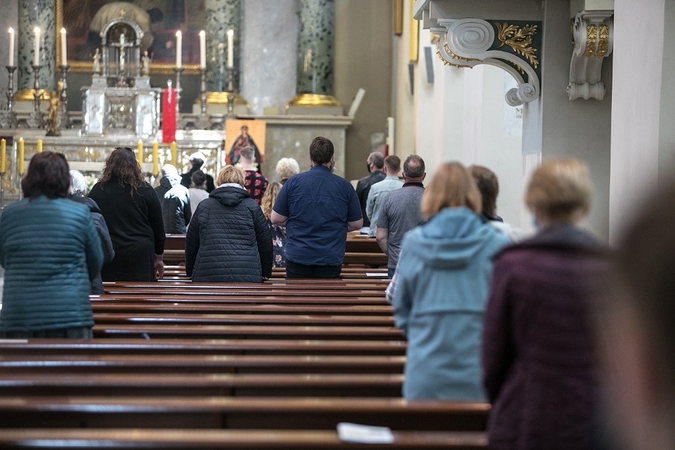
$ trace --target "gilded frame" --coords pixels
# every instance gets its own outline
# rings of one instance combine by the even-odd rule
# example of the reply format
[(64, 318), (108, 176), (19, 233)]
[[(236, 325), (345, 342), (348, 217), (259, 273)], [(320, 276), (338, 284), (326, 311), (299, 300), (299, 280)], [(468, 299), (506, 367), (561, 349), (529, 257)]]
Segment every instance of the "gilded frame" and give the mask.
[[(61, 64), (61, 47), (58, 43), (60, 42), (58, 38), (61, 29), (64, 23), (64, 13), (63, 0), (55, 0), (56, 25), (55, 30), (57, 35), (56, 55), (56, 65)], [(162, 74), (169, 75), (174, 74), (175, 65), (170, 63), (158, 63), (152, 62), (150, 68), (150, 74)], [(88, 73), (92, 72), (92, 62), (88, 61), (76, 61), (68, 60), (69, 70), (73, 72)], [(199, 74), (199, 64), (183, 64), (184, 74), (191, 75), (195, 75)]]

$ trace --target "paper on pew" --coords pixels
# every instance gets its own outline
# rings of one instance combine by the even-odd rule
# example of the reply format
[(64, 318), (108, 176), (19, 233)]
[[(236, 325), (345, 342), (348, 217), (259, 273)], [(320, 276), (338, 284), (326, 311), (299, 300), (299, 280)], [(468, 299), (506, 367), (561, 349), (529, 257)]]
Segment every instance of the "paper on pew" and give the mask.
[(341, 441), (355, 443), (380, 444), (389, 444), (394, 442), (394, 438), (390, 428), (386, 427), (380, 427), (363, 425), (344, 422), (340, 422), (337, 426), (338, 435)]
[(366, 277), (371, 277), (384, 278), (388, 277), (388, 274), (384, 272), (366, 272)]

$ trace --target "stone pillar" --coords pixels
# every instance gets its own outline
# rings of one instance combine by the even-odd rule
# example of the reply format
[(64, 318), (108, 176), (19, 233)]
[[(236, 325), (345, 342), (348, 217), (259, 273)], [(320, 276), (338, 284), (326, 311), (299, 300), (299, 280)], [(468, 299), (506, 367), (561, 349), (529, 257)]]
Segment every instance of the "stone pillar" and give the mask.
[(333, 97), (333, 79), (335, 5), (334, 0), (300, 0), (298, 13), (299, 19), (299, 26), (297, 56), (297, 95), (291, 102), (289, 106), (339, 106), (339, 102)]
[(241, 21), (241, 0), (205, 0), (206, 33), (207, 41), (206, 49), (207, 67), (206, 82), (208, 91), (213, 92), (227, 91), (227, 74), (225, 69), (227, 62), (227, 31), (231, 29), (234, 31), (234, 90), (238, 93), (240, 85), (240, 53), (241, 31), (240, 25)]
[[(17, 45), (18, 49), (18, 57), (17, 61), (18, 71), (18, 90), (32, 90), (34, 81), (34, 74), (31, 66), (34, 57), (33, 52), (34, 35), (33, 31), (35, 26), (39, 26), (41, 31), (41, 40), (40, 59), (42, 67), (40, 74), (40, 88), (53, 91), (55, 84), (55, 0), (19, 0), (19, 21)], [(32, 100), (32, 92), (31, 92), (28, 100)]]

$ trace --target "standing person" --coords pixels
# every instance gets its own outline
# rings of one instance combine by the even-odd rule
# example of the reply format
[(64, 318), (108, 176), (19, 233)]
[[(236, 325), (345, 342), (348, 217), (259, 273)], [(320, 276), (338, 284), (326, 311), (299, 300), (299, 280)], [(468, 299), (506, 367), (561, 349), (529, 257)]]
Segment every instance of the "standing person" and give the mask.
[(272, 182), (268, 187), (261, 201), (261, 209), (269, 227), (272, 239), (273, 255), (273, 263), (274, 267), (285, 267), (286, 265), (285, 251), (286, 239), (286, 229), (285, 227), (272, 224), (270, 218), (274, 204), (282, 187), (281, 182)]
[(23, 199), (6, 207), (0, 218), (0, 263), (5, 270), (2, 305), (0, 313), (0, 335), (4, 338), (92, 338), (93, 315), (89, 298), (90, 282), (100, 271), (103, 259), (100, 241), (93, 224), (89, 207), (67, 200), (70, 178), (68, 164), (63, 154), (46, 151), (32, 156), (26, 176), (21, 180)]
[(401, 168), (401, 162), (399, 157), (394, 155), (389, 155), (384, 159), (384, 163), (386, 178), (381, 181), (376, 183), (372, 186), (368, 195), (366, 206), (366, 214), (370, 220), (370, 227), (368, 236), (372, 238), (376, 237), (376, 226), (380, 208), (383, 200), (390, 191), (400, 188), (404, 184), (399, 179), (398, 174)]
[(363, 219), (363, 226), (370, 226), (370, 219), (366, 213), (366, 205), (368, 196), (372, 185), (383, 180), (386, 176), (384, 169), (384, 155), (380, 152), (371, 152), (367, 159), (367, 166), (369, 175), (360, 179), (357, 184), (356, 189), (356, 193), (361, 207)]
[(286, 251), (286, 278), (339, 278), (345, 252), (347, 232), (360, 229), (363, 223), (358, 199), (354, 190), (348, 181), (332, 173), (334, 162), (334, 150), (333, 143), (325, 137), (316, 137), (310, 145), (309, 151), (311, 166), (311, 170), (291, 177), (281, 190), (274, 205), (271, 217), (272, 224), (286, 227), (287, 234)]
[(217, 178), (218, 188), (198, 206), (186, 236), (186, 273), (193, 281), (206, 282), (260, 282), (271, 276), (272, 262), (272, 238), (261, 209), (254, 200), (249, 197), (244, 187), (244, 172), (239, 168), (229, 165), (222, 169)]
[(262, 171), (263, 154), (262, 156), (259, 150), (253, 139), (249, 134), (248, 126), (245, 125), (241, 127), (241, 133), (235, 140), (226, 158), (226, 163), (234, 165), (240, 162), (241, 149), (248, 147), (253, 148), (258, 171)]
[(275, 170), (277, 174), (280, 178), (280, 182), (283, 186), (288, 179), (295, 175), (297, 175), (300, 171), (299, 165), (294, 158), (281, 158), (277, 163)]
[(206, 189), (206, 178), (205, 174), (200, 170), (196, 170), (192, 175), (192, 184), (189, 190), (191, 212), (193, 216), (199, 203), (205, 199), (208, 198), (209, 194)]
[(440, 165), (423, 196), (421, 210), (429, 222), (410, 231), (404, 239), (396, 274), (392, 303), (396, 326), (404, 332), (408, 339), (403, 396), (407, 399), (483, 400), (485, 396), (481, 382), (480, 347), (484, 309), (490, 283), (493, 255), (508, 243), (508, 239), (480, 218), (481, 204), (480, 195), (467, 169), (458, 162), (451, 162)]
[(250, 147), (246, 147), (241, 150), (240, 156), (241, 156), (240, 160), (242, 168), (245, 172), (245, 183), (244, 187), (251, 197), (259, 204), (268, 186), (268, 181), (263, 175), (258, 172), (254, 164), (256, 160), (254, 154), (254, 149)]
[(185, 234), (188, 225), (192, 215), (192, 210), (190, 206), (190, 197), (188, 189), (180, 184), (181, 178), (178, 174), (177, 169), (172, 165), (167, 164), (162, 167), (161, 171), (162, 177), (160, 181), (160, 186), (156, 187), (155, 191), (160, 201), (163, 216), (164, 230), (166, 234)]
[[(192, 181), (192, 176), (196, 171), (201, 170), (206, 161), (205, 156), (200, 152), (196, 152), (189, 156), (189, 160), (191, 167), (189, 171), (181, 175), (181, 185), (187, 188), (190, 188)], [(208, 193), (212, 192), (215, 188), (214, 181), (213, 177), (205, 172), (203, 172), (206, 178), (206, 190)]]
[[(103, 264), (107, 264), (111, 262), (114, 257), (114, 251), (107, 225), (99, 207), (93, 199), (86, 197), (87, 189), (86, 181), (84, 176), (80, 171), (74, 170), (70, 170), (71, 181), (69, 191), (69, 199), (85, 205), (89, 208), (93, 222), (100, 239), (103, 253)], [(91, 294), (103, 294), (104, 292), (100, 270), (96, 277), (91, 280)]]
[(388, 193), (382, 202), (378, 216), (376, 235), (377, 242), (384, 253), (388, 255), (388, 278), (393, 278), (399, 258), (402, 241), (405, 233), (422, 223), (421, 201), (424, 191), (423, 181), (426, 177), (425, 164), (422, 158), (416, 155), (411, 155), (404, 161), (403, 173), (404, 183), (402, 188)]
[(541, 228), (538, 234), (501, 252), (496, 258), (491, 292), (486, 311), (482, 353), (484, 386), (492, 406), (488, 426), (489, 449), (590, 449), (594, 421), (599, 403), (599, 366), (595, 352), (591, 315), (593, 308), (590, 290), (592, 283), (603, 275), (606, 264), (602, 255), (603, 248), (596, 239), (578, 226), (590, 209), (591, 185), (588, 168), (580, 160), (570, 159), (546, 159), (533, 174), (527, 189), (526, 202)]
[(163, 258), (165, 236), (161, 206), (155, 191), (144, 179), (133, 151), (127, 147), (118, 147), (109, 155), (98, 183), (93, 187), (89, 195), (99, 206), (108, 226), (115, 253), (114, 259), (101, 270), (103, 281), (154, 281), (164, 275)]

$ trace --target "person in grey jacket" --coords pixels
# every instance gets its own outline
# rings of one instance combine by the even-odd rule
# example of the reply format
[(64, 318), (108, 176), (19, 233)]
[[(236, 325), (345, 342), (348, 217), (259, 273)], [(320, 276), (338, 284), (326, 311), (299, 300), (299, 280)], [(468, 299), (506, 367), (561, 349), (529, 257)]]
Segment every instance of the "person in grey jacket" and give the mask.
[[(100, 209), (97, 204), (93, 199), (86, 197), (87, 187), (84, 176), (80, 171), (74, 170), (70, 170), (71, 182), (69, 192), (69, 198), (74, 201), (85, 205), (89, 208), (94, 225), (98, 233), (101, 243), (103, 254), (103, 265), (111, 262), (115, 254), (107, 225)], [(95, 278), (91, 280), (91, 294), (103, 294), (104, 292), (100, 271)]]
[(271, 276), (273, 256), (271, 235), (265, 218), (259, 206), (248, 194), (244, 187), (245, 174), (242, 169), (229, 165), (222, 169), (217, 178), (217, 188), (197, 207), (186, 236), (186, 273), (193, 281), (206, 282), (260, 282)]
[(4, 338), (91, 338), (94, 321), (89, 297), (91, 280), (100, 272), (103, 260), (100, 240), (94, 227), (89, 208), (67, 199), (70, 182), (69, 167), (63, 154), (46, 151), (33, 155), (27, 173), (21, 181), (24, 198), (6, 207), (0, 219), (0, 263), (5, 269), (2, 309), (0, 313), (0, 336)]

